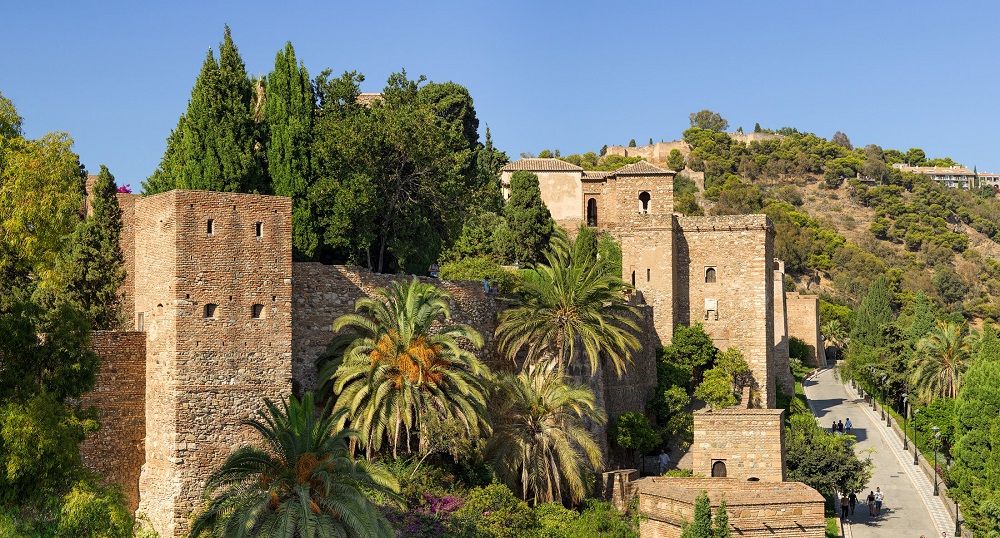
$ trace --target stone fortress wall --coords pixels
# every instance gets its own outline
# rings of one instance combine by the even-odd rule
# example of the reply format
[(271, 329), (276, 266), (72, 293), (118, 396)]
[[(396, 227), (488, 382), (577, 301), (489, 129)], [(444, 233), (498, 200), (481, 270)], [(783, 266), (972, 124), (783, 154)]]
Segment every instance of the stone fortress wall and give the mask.
[[(692, 148), (682, 139), (668, 142), (658, 142), (648, 145), (634, 147), (614, 145), (607, 146), (606, 155), (618, 155), (626, 157), (641, 157), (650, 162), (660, 164), (666, 163), (670, 152), (675, 149), (679, 150), (686, 159)], [(767, 133), (747, 133), (733, 132), (727, 134), (735, 141), (746, 144), (783, 137), (782, 135)]]
[(804, 295), (789, 291), (786, 296), (788, 314), (787, 318), (789, 337), (795, 337), (804, 341), (809, 348), (809, 356), (806, 364), (815, 367), (826, 367), (827, 363), (824, 340), (820, 331), (819, 304), (819, 298), (815, 295)]

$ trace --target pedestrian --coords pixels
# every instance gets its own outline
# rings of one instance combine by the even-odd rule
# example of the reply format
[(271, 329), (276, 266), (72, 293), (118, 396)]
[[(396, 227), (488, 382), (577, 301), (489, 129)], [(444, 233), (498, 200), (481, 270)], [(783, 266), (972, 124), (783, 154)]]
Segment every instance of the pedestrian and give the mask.
[(837, 423), (835, 419), (834, 419), (831, 427), (831, 431), (832, 433), (836, 433), (837, 431)]
[(870, 492), (867, 498), (867, 502), (869, 509), (869, 515), (874, 517), (875, 513), (875, 499), (874, 492)]
[(845, 429), (847, 434), (850, 434), (853, 426), (849, 418), (847, 418), (845, 424)]
[(439, 278), (439, 266), (436, 262), (432, 262), (428, 269), (429, 276), (432, 278)]
[(840, 502), (841, 506), (841, 519), (846, 519), (849, 514), (849, 500), (846, 494), (842, 494)]
[(848, 496), (850, 508), (850, 515), (854, 514), (855, 509), (858, 499), (856, 493), (852, 491)]
[(661, 475), (666, 472), (671, 461), (669, 455), (662, 449), (659, 458), (659, 471)]
[(490, 287), (492, 295), (493, 294), (498, 294), (499, 292), (499, 284), (497, 280), (493, 280), (491, 283), (491, 287)]
[(483, 277), (482, 282), (482, 283), (484, 287), (484, 293), (489, 294), (490, 292), (490, 284), (489, 280), (485, 277)]
[(838, 433), (843, 433), (844, 431), (844, 426), (843, 421), (838, 421), (837, 427)]
[(876, 516), (880, 516), (881, 509), (883, 504), (884, 495), (878, 486), (874, 495), (875, 497), (875, 508)]

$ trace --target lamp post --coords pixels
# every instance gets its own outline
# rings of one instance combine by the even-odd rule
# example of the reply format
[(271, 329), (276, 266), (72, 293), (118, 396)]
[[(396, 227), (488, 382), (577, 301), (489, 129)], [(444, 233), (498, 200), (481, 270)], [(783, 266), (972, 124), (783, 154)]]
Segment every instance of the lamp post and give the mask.
[(885, 413), (886, 389), (886, 374), (882, 373), (880, 379), (880, 391), (883, 402), (882, 401), (881, 416), (881, 420), (885, 420)]
[(916, 419), (919, 409), (913, 409), (912, 412), (911, 422), (913, 426), (914, 448), (914, 454), (913, 465), (918, 465), (918, 456), (919, 450), (916, 441)]
[(959, 516), (960, 516), (958, 500), (956, 498), (955, 503), (955, 517), (956, 523), (954, 537), (961, 537), (961, 525)]
[(902, 414), (904, 423), (903, 426), (903, 446), (904, 450), (908, 450), (908, 440), (906, 424), (908, 405), (908, 393), (904, 392), (902, 395), (903, 408), (903, 412)]
[(932, 471), (934, 475), (934, 481), (933, 496), (939, 496), (937, 465), (937, 449), (940, 436), (940, 430), (937, 426), (933, 426), (932, 429), (934, 432), (934, 455), (933, 462)]
[[(870, 365), (869, 370), (871, 378), (871, 383), (873, 387), (876, 385), (875, 372), (875, 368)], [(872, 409), (875, 410), (876, 408), (875, 395), (870, 390), (869, 392), (871, 396), (872, 404)]]

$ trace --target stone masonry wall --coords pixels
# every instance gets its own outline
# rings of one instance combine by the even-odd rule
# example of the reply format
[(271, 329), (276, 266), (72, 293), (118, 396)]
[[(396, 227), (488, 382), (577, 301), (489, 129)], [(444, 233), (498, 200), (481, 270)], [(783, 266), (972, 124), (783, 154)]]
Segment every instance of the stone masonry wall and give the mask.
[(824, 342), (820, 331), (819, 302), (818, 296), (812, 295), (804, 295), (789, 292), (786, 297), (788, 314), (788, 323), (789, 337), (795, 337), (804, 341), (809, 348), (808, 366), (823, 367), (827, 365)]
[(102, 359), (94, 389), (80, 398), (79, 403), (83, 408), (95, 406), (99, 409), (101, 428), (82, 443), (80, 449), (84, 465), (103, 476), (108, 482), (120, 485), (125, 493), (131, 511), (136, 510), (139, 500), (139, 475), (145, 456), (144, 442), (145, 436), (145, 334), (140, 332), (97, 331), (91, 334), (91, 348)]
[(783, 409), (744, 409), (739, 407), (711, 410), (694, 412), (693, 472), (697, 475), (712, 476), (712, 466), (718, 460), (725, 464), (727, 477), (745, 480), (755, 478), (762, 482), (784, 482), (785, 476)]
[[(677, 276), (675, 287), (678, 291), (676, 324), (690, 325), (701, 322), (719, 349), (724, 350), (731, 346), (740, 348), (759, 385), (760, 407), (775, 407), (776, 365), (774, 355), (773, 226), (765, 215), (741, 215), (743, 216), (678, 217), (678, 231), (675, 235)], [(714, 269), (714, 282), (710, 282), (709, 268)]]
[(724, 497), (727, 506), (726, 510), (732, 535), (741, 537), (824, 538), (825, 532), (824, 499), (818, 492), (803, 484), (794, 482), (772, 483), (755, 482), (726, 478), (688, 478), (648, 477), (632, 483), (633, 488), (638, 490), (640, 512), (644, 517), (640, 524), (641, 538), (680, 538), (684, 524), (693, 521), (695, 500), (701, 491), (706, 491), (713, 515)]
[(121, 193), (116, 196), (122, 212), (122, 229), (119, 242), (123, 257), (123, 267), (125, 271), (125, 279), (121, 292), (123, 296), (122, 306), (125, 328), (140, 331), (144, 330), (137, 321), (135, 314), (135, 226), (136, 222), (135, 205), (141, 195)]
[[(141, 199), (135, 213), (149, 220), (136, 237), (136, 310), (145, 314), (150, 344), (147, 356), (147, 459), (140, 482), (140, 511), (148, 515), (161, 536), (186, 536), (190, 516), (199, 508), (205, 479), (237, 448), (257, 440), (254, 430), (241, 424), (262, 409), (265, 397), (275, 401), (291, 392), (292, 330), (291, 202), (289, 198), (241, 194), (186, 191), (174, 191)], [(172, 256), (157, 257), (158, 250), (172, 250)]]
[(775, 374), (779, 390), (790, 396), (794, 396), (794, 380), (790, 367), (789, 344), (786, 302), (786, 293), (784, 287), (784, 263), (779, 260), (774, 260), (774, 314), (773, 318), (774, 334), (774, 362), (776, 366)]
[(639, 156), (652, 163), (665, 163), (673, 149), (679, 150), (685, 157), (690, 153), (691, 149), (689, 145), (683, 141), (672, 141), (670, 142), (660, 142), (649, 145), (645, 145), (636, 147), (620, 146), (608, 146), (606, 153), (608, 155), (619, 155), (629, 157)]

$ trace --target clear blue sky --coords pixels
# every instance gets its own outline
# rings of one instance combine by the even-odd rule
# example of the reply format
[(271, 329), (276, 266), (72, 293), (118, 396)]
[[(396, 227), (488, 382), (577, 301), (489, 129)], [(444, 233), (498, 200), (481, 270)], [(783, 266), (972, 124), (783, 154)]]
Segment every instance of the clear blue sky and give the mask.
[(841, 129), (855, 145), (876, 143), (886, 148), (922, 147), (930, 157), (948, 157), (981, 171), (1000, 172), (997, 138), (1000, 53), (996, 42), (1000, 5), (992, 2), (824, 2), (640, 2), (317, 2), (289, 7), (283, 2), (7, 2), (0, 18), (6, 47), (0, 58), (0, 92), (16, 103), (29, 138), (54, 130), (70, 132), (83, 162), (93, 172), (106, 163), (119, 181), (137, 187), (157, 167), (168, 134), (184, 110), (207, 49), (217, 49), (227, 22), (250, 73), (269, 73), (276, 52), (289, 40), (312, 76), (328, 66), (337, 73), (355, 69), (366, 75), (363, 91), (379, 91), (390, 72), (402, 68), (435, 81), (454, 80), (470, 89), (484, 133), (488, 123), (497, 146), (516, 159), (520, 152), (559, 148), (565, 154), (597, 150), (603, 145), (678, 139), (690, 112), (706, 108), (719, 112), (736, 128), (793, 126), (828, 138)]

